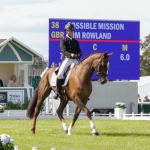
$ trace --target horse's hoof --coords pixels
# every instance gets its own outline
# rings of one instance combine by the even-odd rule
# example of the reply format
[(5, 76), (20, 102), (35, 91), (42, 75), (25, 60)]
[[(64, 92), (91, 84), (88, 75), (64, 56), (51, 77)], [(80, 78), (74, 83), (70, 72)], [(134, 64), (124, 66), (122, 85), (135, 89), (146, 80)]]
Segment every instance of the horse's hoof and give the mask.
[(95, 136), (99, 136), (99, 133), (97, 131), (96, 133), (92, 133), (94, 137)]
[(32, 134), (35, 134), (35, 130), (33, 129), (31, 129)]
[(68, 135), (71, 135), (72, 133), (72, 131), (70, 129), (68, 132)]
[(33, 135), (34, 133), (35, 135), (35, 131), (31, 131)]
[(64, 134), (68, 134), (68, 130), (64, 130)]

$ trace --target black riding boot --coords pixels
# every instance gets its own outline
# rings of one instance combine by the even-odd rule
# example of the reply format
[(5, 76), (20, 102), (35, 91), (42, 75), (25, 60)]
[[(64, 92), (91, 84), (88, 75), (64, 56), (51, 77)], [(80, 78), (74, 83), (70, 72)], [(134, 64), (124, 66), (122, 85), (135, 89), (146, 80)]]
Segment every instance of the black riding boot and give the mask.
[(59, 94), (61, 87), (62, 83), (62, 79), (58, 79), (57, 77), (56, 86), (56, 91), (53, 97), (55, 99), (57, 99), (59, 97), (60, 93)]

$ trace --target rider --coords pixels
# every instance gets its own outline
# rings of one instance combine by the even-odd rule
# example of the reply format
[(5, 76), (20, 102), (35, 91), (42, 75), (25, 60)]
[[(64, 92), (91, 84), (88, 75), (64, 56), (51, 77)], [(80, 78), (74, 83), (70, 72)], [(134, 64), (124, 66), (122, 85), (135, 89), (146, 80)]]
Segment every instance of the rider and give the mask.
[(77, 40), (73, 38), (73, 36), (75, 29), (74, 25), (70, 23), (68, 23), (65, 25), (66, 37), (63, 38), (60, 42), (60, 48), (63, 55), (63, 60), (58, 72), (56, 86), (56, 91), (54, 97), (56, 99), (58, 98), (61, 86), (62, 81), (64, 78), (64, 72), (67, 68), (67, 67), (73, 63), (78, 64), (77, 58), (81, 58), (82, 54), (82, 52), (80, 48), (79, 44)]

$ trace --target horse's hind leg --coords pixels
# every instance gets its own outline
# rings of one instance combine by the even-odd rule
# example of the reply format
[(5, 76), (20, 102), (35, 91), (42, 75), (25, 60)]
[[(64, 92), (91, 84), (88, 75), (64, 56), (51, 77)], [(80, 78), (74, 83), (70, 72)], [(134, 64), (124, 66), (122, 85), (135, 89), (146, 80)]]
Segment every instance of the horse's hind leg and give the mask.
[(40, 111), (41, 105), (42, 107), (43, 102), (45, 99), (45, 98), (49, 96), (51, 89), (48, 87), (44, 88), (46, 89), (42, 89), (40, 90), (39, 88), (38, 98), (34, 113), (33, 125), (32, 126), (31, 131), (34, 135), (35, 133), (35, 131), (36, 121)]
[(31, 130), (32, 133), (35, 134), (35, 131), (36, 121), (40, 111), (41, 106), (44, 100), (40, 98), (39, 97), (35, 108), (34, 115), (33, 122)]
[(60, 104), (58, 110), (57, 109), (58, 118), (59, 116), (61, 123), (62, 121), (62, 125), (64, 132), (64, 133), (68, 133), (68, 128), (65, 120), (63, 116), (63, 111), (66, 106), (68, 102), (69, 101), (67, 101), (62, 98), (60, 100)]
[(68, 135), (71, 135), (72, 131), (72, 129), (75, 123), (78, 118), (79, 115), (81, 111), (81, 110), (77, 105), (75, 112), (72, 122), (70, 125), (68, 129)]
[(33, 122), (31, 130), (32, 133), (35, 134), (35, 129), (37, 117), (39, 113), (40, 108), (42, 104), (42, 102), (38, 97), (38, 101), (40, 101), (40, 103), (37, 103), (36, 107), (35, 108), (34, 115)]

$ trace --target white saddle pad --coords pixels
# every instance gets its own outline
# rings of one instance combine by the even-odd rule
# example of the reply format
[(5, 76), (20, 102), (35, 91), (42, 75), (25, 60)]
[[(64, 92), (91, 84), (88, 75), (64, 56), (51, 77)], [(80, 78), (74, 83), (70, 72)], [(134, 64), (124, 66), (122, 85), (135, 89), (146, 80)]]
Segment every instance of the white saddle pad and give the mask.
[[(70, 69), (66, 77), (63, 85), (61, 86), (66, 86), (68, 82), (70, 74), (72, 70), (75, 65), (75, 63), (72, 63), (70, 67)], [(50, 82), (51, 87), (52, 86), (56, 86), (56, 82), (57, 76), (55, 73), (56, 72), (53, 72)]]

